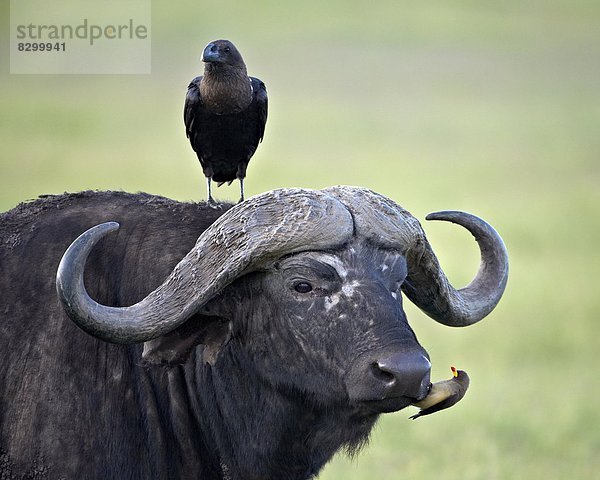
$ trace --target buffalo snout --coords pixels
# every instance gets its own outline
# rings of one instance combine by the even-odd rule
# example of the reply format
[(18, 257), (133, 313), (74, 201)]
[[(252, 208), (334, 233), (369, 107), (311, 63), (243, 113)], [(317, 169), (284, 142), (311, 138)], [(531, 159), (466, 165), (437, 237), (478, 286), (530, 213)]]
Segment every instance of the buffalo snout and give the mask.
[(372, 410), (379, 412), (389, 412), (398, 410), (426, 396), (430, 387), (430, 374), (431, 364), (425, 351), (420, 348), (413, 348), (408, 350), (402, 349), (364, 355), (352, 364), (347, 374), (346, 385), (350, 401), (354, 404), (366, 405)]
[(407, 353), (395, 353), (382, 359), (377, 361), (372, 364), (371, 372), (377, 381), (381, 383), (384, 389), (384, 398), (407, 397), (416, 399), (420, 399), (425, 397), (429, 388), (430, 382), (430, 374), (431, 364), (428, 358), (419, 351)]

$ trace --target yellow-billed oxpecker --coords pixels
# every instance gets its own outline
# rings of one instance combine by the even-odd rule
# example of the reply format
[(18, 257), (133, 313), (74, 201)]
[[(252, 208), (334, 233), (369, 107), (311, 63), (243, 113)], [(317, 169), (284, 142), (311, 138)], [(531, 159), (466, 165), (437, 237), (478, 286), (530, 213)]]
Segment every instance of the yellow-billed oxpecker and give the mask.
[(461, 400), (464, 396), (469, 386), (470, 380), (468, 374), (462, 370), (458, 370), (452, 366), (451, 370), (453, 374), (452, 378), (432, 384), (429, 392), (423, 400), (412, 404), (422, 409), (418, 413), (410, 417), (413, 420), (424, 415), (428, 415), (452, 406)]
[(241, 202), (244, 198), (243, 184), (248, 164), (263, 137), (267, 116), (268, 99), (265, 85), (261, 80), (247, 75), (246, 66), (237, 48), (228, 40), (217, 40), (208, 44), (203, 51), (204, 75), (194, 78), (188, 87), (184, 110), (184, 121), (187, 135), (193, 149), (197, 155), (207, 179), (208, 203), (214, 204), (211, 192), (211, 180), (217, 182), (219, 186), (226, 182), (230, 183), (237, 178), (240, 182)]

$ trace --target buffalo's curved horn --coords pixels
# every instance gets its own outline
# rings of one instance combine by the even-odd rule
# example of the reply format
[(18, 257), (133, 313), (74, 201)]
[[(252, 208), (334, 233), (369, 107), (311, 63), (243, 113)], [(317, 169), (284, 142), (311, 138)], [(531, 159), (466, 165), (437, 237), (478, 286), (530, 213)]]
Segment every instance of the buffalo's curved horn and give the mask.
[(491, 312), (501, 298), (506, 286), (508, 274), (508, 256), (503, 240), (492, 226), (476, 216), (462, 212), (441, 212), (430, 214), (426, 219), (450, 221), (463, 226), (473, 234), (481, 250), (481, 262), (479, 270), (473, 281), (465, 288), (457, 290), (453, 288), (440, 266), (418, 220), (397, 204), (388, 198), (364, 188), (337, 186), (325, 190), (346, 205), (353, 214), (356, 234), (386, 248), (398, 249), (407, 258), (408, 274), (402, 288), (407, 297), (434, 320), (449, 326), (466, 326), (478, 322)]
[(303, 251), (335, 248), (349, 241), (353, 234), (353, 221), (350, 213), (341, 202), (322, 192), (297, 189), (274, 190), (254, 197), (231, 208), (202, 233), (195, 246), (176, 267), (164, 283), (137, 304), (126, 307), (113, 307), (100, 305), (88, 296), (83, 283), (83, 273), (86, 260), (92, 248), (102, 237), (119, 227), (115, 222), (99, 225), (87, 231), (77, 238), (64, 254), (57, 272), (57, 292), (70, 318), (85, 331), (104, 340), (117, 343), (129, 343), (147, 341), (170, 332), (186, 321), (217, 293), (241, 275), (257, 269), (286, 254)]
[(459, 290), (454, 289), (443, 272), (433, 251), (425, 238), (420, 248), (408, 253), (409, 275), (403, 286), (403, 290), (409, 299), (428, 315), (440, 323), (450, 326), (468, 326), (481, 320), (493, 310), (502, 296), (506, 286), (508, 277), (508, 255), (503, 240), (493, 227), (477, 216), (459, 211), (444, 211), (430, 214), (425, 218), (429, 220), (439, 220), (452, 222), (464, 227), (474, 236), (479, 246), (481, 254), (480, 267), (475, 277), (469, 285)]

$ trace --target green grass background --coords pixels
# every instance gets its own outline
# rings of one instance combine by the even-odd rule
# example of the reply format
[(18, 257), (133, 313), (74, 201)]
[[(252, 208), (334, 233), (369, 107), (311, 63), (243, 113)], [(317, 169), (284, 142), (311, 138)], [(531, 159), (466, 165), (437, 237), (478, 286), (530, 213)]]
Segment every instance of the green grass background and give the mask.
[[(412, 306), (407, 306), (410, 323), (433, 359), (433, 379), (448, 377), (450, 363), (469, 371), (473, 382), (467, 397), (453, 409), (412, 422), (408, 410), (382, 416), (369, 445), (355, 460), (339, 455), (324, 469), (320, 479), (594, 479), (600, 469), (599, 281), (600, 202), (600, 3), (594, 0), (346, 1), (152, 2), (152, 75), (8, 75), (8, 1), (1, 2), (3, 68), (0, 77), (0, 210), (41, 194), (94, 189), (145, 191), (182, 200), (199, 200), (205, 197), (204, 178), (185, 137), (181, 112), (188, 81), (201, 72), (200, 53), (206, 42), (227, 37), (238, 45), (252, 74), (267, 82), (270, 110), (265, 139), (248, 168), (247, 195), (292, 186), (318, 188), (336, 184), (362, 185), (389, 196), (421, 219), (431, 210), (460, 209), (482, 215), (502, 233), (510, 252), (511, 270), (508, 288), (498, 308), (480, 324), (461, 330), (438, 325)], [(478, 268), (478, 251), (469, 234), (449, 224), (428, 223), (424, 226), (445, 270), (456, 286), (467, 284)], [(215, 191), (219, 199), (237, 200), (238, 184)]]

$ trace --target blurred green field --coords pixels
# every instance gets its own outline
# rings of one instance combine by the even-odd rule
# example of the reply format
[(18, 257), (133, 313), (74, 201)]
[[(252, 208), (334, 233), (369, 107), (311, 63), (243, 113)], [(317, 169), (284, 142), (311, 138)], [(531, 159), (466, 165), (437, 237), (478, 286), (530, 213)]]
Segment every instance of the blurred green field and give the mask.
[[(336, 184), (363, 185), (392, 198), (419, 218), (442, 208), (474, 212), (492, 223), (503, 236), (510, 252), (511, 272), (507, 291), (498, 308), (482, 323), (460, 331), (436, 324), (410, 305), (407, 310), (412, 326), (433, 360), (433, 380), (448, 377), (450, 363), (469, 371), (473, 382), (467, 396), (456, 408), (413, 422), (407, 419), (413, 410), (383, 416), (364, 451), (353, 460), (340, 455), (326, 467), (319, 479), (595, 479), (600, 469), (600, 296), (598, 290), (600, 230), (600, 2), (590, 0), (472, 1), (307, 1), (302, 2), (274, 1), (234, 2), (154, 3), (152, 14), (153, 62), (151, 76), (8, 75), (7, 40), (3, 34), (0, 86), (0, 210), (7, 210), (20, 201), (42, 194), (89, 189), (145, 191), (182, 200), (205, 199), (204, 177), (184, 134), (181, 111), (188, 81), (201, 72), (200, 51), (209, 40), (228, 37), (238, 45), (252, 74), (267, 82), (270, 107), (265, 140), (250, 164), (246, 185), (248, 196), (275, 188), (296, 186), (318, 188)], [(478, 252), (469, 235), (449, 224), (425, 224), (425, 228), (445, 270), (457, 287), (466, 284), (477, 270)], [(216, 198), (237, 200), (238, 184), (216, 190)], [(0, 6), (4, 32), (8, 25), (8, 4)]]

